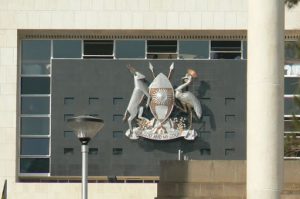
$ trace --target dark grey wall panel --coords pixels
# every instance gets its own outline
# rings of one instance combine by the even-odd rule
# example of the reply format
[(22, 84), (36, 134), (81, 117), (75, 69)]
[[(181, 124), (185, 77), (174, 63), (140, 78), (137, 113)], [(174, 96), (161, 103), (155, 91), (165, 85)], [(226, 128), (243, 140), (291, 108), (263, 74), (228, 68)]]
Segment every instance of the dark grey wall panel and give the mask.
[[(105, 128), (90, 143), (90, 148), (98, 148), (98, 153), (89, 157), (89, 175), (109, 176), (126, 175), (133, 176), (137, 175), (144, 176), (159, 175), (159, 161), (176, 159), (178, 150), (181, 149), (191, 159), (245, 159), (246, 151), (246, 62), (241, 60), (174, 60), (175, 68), (171, 82), (174, 88), (180, 85), (181, 79), (186, 73), (187, 68), (191, 68), (197, 71), (199, 76), (193, 83), (189, 90), (193, 92), (201, 101), (203, 110), (203, 117), (199, 120), (195, 119), (194, 126), (199, 136), (193, 141), (188, 141), (181, 138), (169, 141), (154, 141), (141, 138), (135, 141), (127, 138), (124, 134), (128, 128), (127, 124), (121, 121), (133, 89), (133, 78), (126, 67), (129, 63), (146, 76), (150, 84), (153, 79), (151, 73), (148, 68), (149, 60), (54, 60), (52, 62), (52, 80), (51, 87), (52, 97), (51, 112), (52, 116), (51, 127), (51, 175), (80, 175), (81, 167), (81, 159), (80, 144), (75, 136), (66, 136), (70, 130), (65, 120), (70, 117), (85, 114), (94, 115), (101, 118), (105, 121)], [(153, 60), (152, 64), (156, 73), (168, 74), (171, 60)], [(73, 154), (64, 154), (64, 148), (74, 148)], [(120, 147), (123, 153), (118, 154)], [(115, 150), (116, 154), (112, 154), (115, 147)]]

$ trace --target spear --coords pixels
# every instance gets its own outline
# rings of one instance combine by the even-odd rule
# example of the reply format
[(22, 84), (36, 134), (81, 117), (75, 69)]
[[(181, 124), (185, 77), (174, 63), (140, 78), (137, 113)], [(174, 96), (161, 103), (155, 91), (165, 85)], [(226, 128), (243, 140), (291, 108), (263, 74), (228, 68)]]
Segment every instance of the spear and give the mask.
[(153, 67), (153, 66), (149, 61), (149, 69), (151, 70), (153, 78), (155, 79), (155, 75)]
[(170, 79), (172, 74), (172, 72), (174, 68), (174, 63), (172, 63), (169, 70), (168, 79)]

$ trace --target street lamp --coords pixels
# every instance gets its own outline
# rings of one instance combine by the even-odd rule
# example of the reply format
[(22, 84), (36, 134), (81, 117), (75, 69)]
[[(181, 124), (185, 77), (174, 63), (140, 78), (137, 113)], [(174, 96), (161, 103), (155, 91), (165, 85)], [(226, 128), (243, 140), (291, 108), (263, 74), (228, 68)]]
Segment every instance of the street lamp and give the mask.
[(101, 119), (95, 117), (83, 115), (79, 116), (68, 119), (68, 123), (69, 127), (73, 129), (76, 135), (80, 141), (82, 145), (81, 144), (82, 160), (82, 199), (87, 199), (88, 193), (88, 189), (87, 185), (88, 183), (87, 179), (88, 173), (88, 150), (89, 152), (88, 145), (89, 141), (102, 129), (104, 125), (104, 121)]

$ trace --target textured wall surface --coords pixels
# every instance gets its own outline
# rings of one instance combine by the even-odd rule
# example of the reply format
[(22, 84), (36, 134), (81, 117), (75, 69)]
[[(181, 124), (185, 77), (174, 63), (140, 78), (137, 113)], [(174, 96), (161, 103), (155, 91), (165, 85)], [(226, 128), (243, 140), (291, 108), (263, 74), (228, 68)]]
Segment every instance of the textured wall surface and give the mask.
[[(175, 160), (179, 149), (191, 159), (212, 159), (216, 160), (227, 159), (245, 159), (246, 153), (246, 120), (245, 116), (246, 110), (246, 60), (203, 60), (199, 61), (185, 60), (174, 60), (174, 70), (171, 81), (174, 89), (181, 84), (181, 78), (185, 75), (188, 68), (195, 70), (199, 75), (188, 88), (202, 103), (203, 115), (201, 119), (194, 118), (193, 127), (198, 133), (198, 137), (193, 141), (188, 141), (183, 138), (167, 141), (155, 141), (141, 138), (137, 140), (130, 140), (124, 134), (128, 128), (127, 123), (122, 123), (122, 118), (130, 99), (133, 88), (133, 77), (126, 67), (129, 64), (133, 66), (140, 72), (146, 76), (146, 80), (150, 83), (154, 80), (148, 67), (149, 61), (129, 60), (125, 61), (115, 60), (92, 60), (52, 60), (52, 124), (51, 145), (52, 163), (51, 171), (52, 175), (80, 175), (81, 162), (79, 142), (74, 138), (64, 138), (64, 131), (70, 131), (66, 124), (66, 119), (71, 115), (95, 115), (105, 120), (105, 128), (91, 141), (90, 148), (95, 147), (99, 149), (98, 155), (90, 156), (90, 175), (111, 176), (146, 176), (159, 175), (159, 160)], [(152, 63), (156, 74), (163, 73), (167, 75), (172, 62), (153, 60)], [(64, 155), (62, 151), (66, 148), (74, 148), (74, 155)], [(124, 153), (117, 155), (112, 155), (113, 148), (122, 148)], [(113, 131), (121, 131), (123, 135), (118, 138), (113, 138)], [(151, 113), (145, 109), (146, 117), (153, 118)], [(180, 113), (174, 106), (173, 116)], [(73, 100), (64, 105), (65, 98)], [(93, 103), (89, 103), (89, 99), (94, 99)], [(186, 113), (183, 117), (189, 117)], [(137, 126), (133, 120), (133, 126)], [(209, 154), (205, 152), (208, 148)]]

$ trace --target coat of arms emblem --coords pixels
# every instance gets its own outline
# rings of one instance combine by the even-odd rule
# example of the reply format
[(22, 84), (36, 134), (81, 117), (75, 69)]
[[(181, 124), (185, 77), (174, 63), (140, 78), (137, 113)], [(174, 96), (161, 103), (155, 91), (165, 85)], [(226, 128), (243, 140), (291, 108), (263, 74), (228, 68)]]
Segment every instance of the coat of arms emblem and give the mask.
[[(149, 67), (154, 78), (152, 82), (148, 87), (145, 81), (146, 77), (132, 67), (128, 66), (129, 71), (134, 75), (134, 89), (123, 119), (123, 120), (128, 122), (129, 128), (125, 134), (131, 139), (136, 139), (142, 137), (154, 140), (171, 140), (179, 137), (183, 137), (188, 140), (194, 140), (198, 133), (192, 128), (193, 111), (200, 120), (202, 113), (202, 111), (200, 102), (192, 92), (183, 90), (191, 84), (193, 79), (197, 77), (197, 73), (190, 68), (182, 79), (183, 83), (175, 89), (173, 87), (170, 81), (171, 74), (174, 69), (174, 64), (171, 65), (168, 77), (164, 74), (160, 73), (156, 76), (153, 70), (153, 66), (149, 62)], [(153, 118), (148, 118), (143, 116), (144, 109), (149, 107)], [(174, 111), (174, 106), (176, 110), (186, 114), (183, 116), (179, 114), (171, 115)], [(133, 128), (132, 123), (136, 118), (137, 126)], [(146, 95), (147, 101), (143, 107), (142, 102)], [(179, 105), (174, 102), (179, 101)]]

